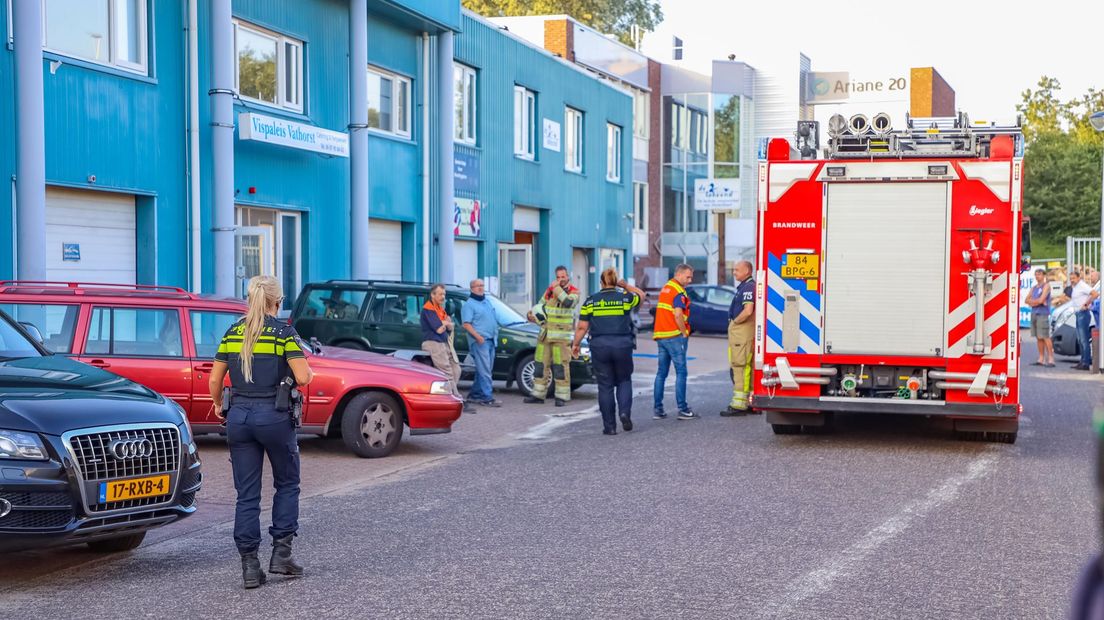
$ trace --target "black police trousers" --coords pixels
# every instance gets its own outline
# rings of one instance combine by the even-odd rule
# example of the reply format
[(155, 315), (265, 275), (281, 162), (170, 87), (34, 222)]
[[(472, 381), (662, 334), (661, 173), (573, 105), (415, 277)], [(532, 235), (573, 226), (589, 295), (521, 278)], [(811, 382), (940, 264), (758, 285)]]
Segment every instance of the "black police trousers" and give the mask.
[(632, 374), (634, 369), (632, 355), (633, 350), (631, 346), (613, 347), (591, 343), (591, 361), (598, 386), (598, 399), (604, 430), (609, 431), (616, 430), (617, 417), (630, 418), (632, 406)]
[(297, 533), (300, 489), (300, 458), (295, 428), (289, 412), (276, 410), (273, 399), (248, 399), (234, 396), (232, 407), (227, 414), (227, 435), (237, 498), (234, 529), (234, 540), (239, 551), (244, 553), (257, 550), (261, 541), (260, 526), (260, 504), (263, 464), (266, 453), (272, 468), (275, 493), (273, 498), (272, 523), (268, 533), (275, 539)]

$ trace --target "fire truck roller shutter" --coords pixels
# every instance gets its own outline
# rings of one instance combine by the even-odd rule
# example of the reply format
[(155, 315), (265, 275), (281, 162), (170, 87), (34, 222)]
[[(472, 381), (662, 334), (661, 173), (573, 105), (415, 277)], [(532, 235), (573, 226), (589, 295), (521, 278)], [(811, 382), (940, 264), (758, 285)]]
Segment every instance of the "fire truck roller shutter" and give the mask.
[(933, 356), (945, 354), (945, 308), (946, 304), (948, 189), (947, 183), (884, 182), (880, 183), (834, 183), (829, 186), (827, 207), (824, 292), (826, 353)]

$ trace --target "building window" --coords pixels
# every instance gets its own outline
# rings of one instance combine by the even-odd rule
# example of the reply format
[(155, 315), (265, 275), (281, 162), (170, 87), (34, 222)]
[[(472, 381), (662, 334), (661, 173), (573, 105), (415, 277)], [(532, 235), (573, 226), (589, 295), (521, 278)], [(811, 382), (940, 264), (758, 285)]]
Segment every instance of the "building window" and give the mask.
[(371, 68), (368, 71), (368, 125), (373, 129), (403, 137), (409, 138), (411, 134), (410, 109), (411, 79)]
[(303, 108), (302, 70), (303, 66), (303, 42), (239, 21), (235, 21), (234, 32), (236, 65), (235, 70), (235, 89), (241, 98), (301, 112)]
[(535, 134), (536, 130), (535, 115), (535, 109), (536, 93), (520, 86), (514, 86), (514, 155), (528, 159), (535, 159)]
[(565, 170), (581, 173), (583, 169), (583, 116), (583, 112), (570, 107), (565, 107), (565, 121), (564, 125), (565, 137)]
[[(100, 64), (113, 66), (147, 75), (147, 0), (42, 0), (43, 46), (46, 50)], [(11, 7), (9, 2), (9, 33)]]
[(638, 90), (633, 90), (634, 104), (633, 129), (633, 136), (640, 138), (647, 139), (649, 135), (649, 111), (650, 105), (649, 101), (650, 93)]
[(634, 231), (639, 232), (647, 232), (648, 204), (648, 185), (644, 183), (633, 182), (634, 218)]
[(672, 56), (673, 60), (683, 60), (683, 40), (677, 36), (672, 38), (672, 50), (673, 48)]
[(455, 118), (454, 137), (456, 141), (466, 144), (476, 145), (476, 115), (477, 111), (476, 100), (476, 71), (470, 67), (460, 64), (454, 64), (454, 110)]
[(621, 143), (622, 127), (607, 123), (607, 172), (606, 179), (612, 182), (619, 183), (621, 179), (622, 147)]

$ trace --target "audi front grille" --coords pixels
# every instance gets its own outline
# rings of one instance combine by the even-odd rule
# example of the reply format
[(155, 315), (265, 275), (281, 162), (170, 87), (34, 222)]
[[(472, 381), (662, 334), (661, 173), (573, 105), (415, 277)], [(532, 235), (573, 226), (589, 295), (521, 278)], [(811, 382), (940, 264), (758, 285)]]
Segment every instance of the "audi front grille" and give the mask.
[(145, 427), (132, 427), (68, 434), (68, 442), (79, 474), (84, 483), (92, 483), (159, 475), (169, 475), (172, 482), (168, 493), (160, 496), (96, 504), (88, 492), (84, 494), (85, 504), (91, 512), (104, 512), (162, 504), (170, 500), (175, 492), (181, 461), (181, 447), (178, 430), (174, 425)]

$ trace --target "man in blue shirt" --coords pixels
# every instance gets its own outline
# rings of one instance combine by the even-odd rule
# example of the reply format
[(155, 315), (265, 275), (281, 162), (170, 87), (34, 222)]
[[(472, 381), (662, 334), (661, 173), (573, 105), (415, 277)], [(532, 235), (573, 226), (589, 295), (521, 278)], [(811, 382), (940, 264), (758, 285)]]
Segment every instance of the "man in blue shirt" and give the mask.
[(495, 353), (495, 345), (499, 325), (492, 302), (486, 298), (484, 281), (475, 278), (470, 284), (471, 293), (469, 299), (462, 305), (461, 316), (463, 327), (469, 334), (469, 349), (476, 365), (476, 374), (467, 401), (492, 407), (501, 407), (501, 402), (493, 399), (492, 386), (492, 372)]
[(744, 415), (749, 412), (749, 398), (753, 375), (752, 361), (754, 346), (755, 319), (754, 315), (755, 293), (755, 283), (752, 277), (753, 267), (749, 261), (739, 261), (734, 268), (733, 275), (738, 283), (737, 292), (729, 308), (729, 359), (734, 385), (732, 399), (727, 408), (719, 414), (726, 417)]

